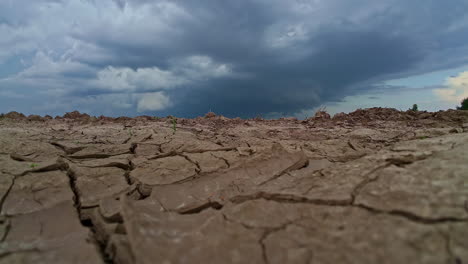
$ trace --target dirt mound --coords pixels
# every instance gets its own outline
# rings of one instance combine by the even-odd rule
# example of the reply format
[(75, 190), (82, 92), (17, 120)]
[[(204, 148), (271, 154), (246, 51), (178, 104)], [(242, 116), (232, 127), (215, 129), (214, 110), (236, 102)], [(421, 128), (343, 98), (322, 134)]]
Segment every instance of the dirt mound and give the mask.
[(354, 118), (369, 120), (376, 120), (374, 119), (383, 120), (398, 120), (407, 119), (407, 113), (391, 108), (370, 108), (366, 109), (359, 109), (355, 111), (348, 114), (349, 117)]
[(85, 113), (82, 114), (78, 111), (74, 111), (72, 112), (67, 112), (67, 113), (63, 115), (63, 118), (73, 119), (82, 120), (88, 120), (90, 117), (91, 116)]
[(28, 121), (43, 121), (46, 119), (38, 115), (30, 115), (27, 117)]
[(317, 111), (312, 119), (313, 120), (330, 120), (331, 117), (330, 116), (327, 112), (323, 111)]
[(1, 116), (4, 118), (7, 118), (17, 120), (25, 119), (27, 117), (24, 114), (13, 111), (11, 112), (10, 112)]
[(208, 112), (205, 116), (205, 118), (212, 118), (216, 117), (216, 114), (213, 112)]
[(67, 113), (61, 120), (13, 113), (0, 121), (0, 263), (321, 263), (468, 263), (468, 192), (466, 185), (468, 166), (468, 113), (464, 111), (446, 111), (434, 113), (375, 108), (331, 116), (320, 113), (304, 122), (293, 118), (275, 120), (253, 119), (229, 119), (218, 115), (193, 119), (178, 118), (174, 128), (173, 117), (155, 118), (148, 116), (132, 118), (95, 118), (76, 112)]
[(357, 122), (382, 121), (420, 121), (426, 119), (430, 119), (439, 121), (456, 122), (461, 122), (468, 118), (468, 111), (463, 111), (451, 110), (435, 112), (434, 113), (425, 111), (414, 111), (410, 110), (406, 111), (400, 111), (395, 109), (389, 108), (370, 108), (366, 109), (359, 109), (355, 111), (348, 114), (343, 113), (339, 113), (334, 116), (332, 120), (349, 121)]

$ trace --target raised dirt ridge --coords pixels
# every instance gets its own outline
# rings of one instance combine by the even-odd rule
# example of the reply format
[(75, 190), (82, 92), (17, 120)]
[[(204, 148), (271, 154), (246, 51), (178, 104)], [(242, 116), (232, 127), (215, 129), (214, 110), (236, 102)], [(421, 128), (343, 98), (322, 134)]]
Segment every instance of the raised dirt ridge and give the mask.
[(415, 112), (381, 108), (372, 108), (332, 117), (322, 111), (303, 122), (292, 117), (275, 120), (252, 119), (248, 120), (230, 119), (210, 113), (197, 119), (178, 119), (174, 130), (172, 118), (156, 118), (145, 116), (130, 118), (93, 117), (75, 112), (68, 113), (63, 117), (26, 116), (15, 112), (0, 116), (0, 263), (279, 263), (434, 263), (460, 264), (468, 262), (468, 111)]

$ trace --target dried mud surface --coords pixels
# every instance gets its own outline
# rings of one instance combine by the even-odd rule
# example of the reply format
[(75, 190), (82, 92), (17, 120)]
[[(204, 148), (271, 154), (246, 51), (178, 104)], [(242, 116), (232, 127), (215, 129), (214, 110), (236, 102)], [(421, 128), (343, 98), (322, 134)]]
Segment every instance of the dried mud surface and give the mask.
[(178, 119), (175, 132), (171, 118), (154, 118), (145, 116), (134, 118), (97, 118), (74, 112), (55, 118), (9, 113), (0, 117), (0, 263), (331, 263), (468, 263), (468, 111), (414, 112), (380, 108), (373, 108), (333, 116), (320, 112), (305, 121), (287, 118), (277, 120), (249, 119), (230, 119), (211, 113), (197, 119)]

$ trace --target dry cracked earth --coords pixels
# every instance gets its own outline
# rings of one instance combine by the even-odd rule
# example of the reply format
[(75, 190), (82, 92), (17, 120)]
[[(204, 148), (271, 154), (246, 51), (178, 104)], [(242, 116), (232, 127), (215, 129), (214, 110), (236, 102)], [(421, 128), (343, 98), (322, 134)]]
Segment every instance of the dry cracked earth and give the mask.
[(174, 130), (171, 117), (97, 118), (75, 112), (54, 118), (9, 113), (0, 117), (0, 263), (337, 263), (468, 263), (468, 111), (403, 112), (392, 109), (374, 108), (337, 115), (332, 118), (323, 111), (304, 121), (291, 118), (275, 120), (252, 119), (248, 120), (230, 119), (211, 113), (197, 119), (178, 119)]

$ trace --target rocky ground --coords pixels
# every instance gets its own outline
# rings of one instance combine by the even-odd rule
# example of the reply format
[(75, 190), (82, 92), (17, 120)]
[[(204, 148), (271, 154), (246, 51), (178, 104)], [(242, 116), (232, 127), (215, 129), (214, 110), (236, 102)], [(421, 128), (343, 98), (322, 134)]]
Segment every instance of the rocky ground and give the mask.
[(230, 119), (210, 113), (206, 117), (191, 119), (156, 118), (145, 116), (134, 118), (93, 117), (75, 112), (59, 117), (24, 116), (15, 112), (0, 116), (0, 263), (331, 263), (468, 263), (468, 132), (468, 111), (403, 112), (392, 109), (374, 108), (331, 117), (323, 111), (304, 121), (291, 118), (272, 120), (254, 119), (248, 120)]

